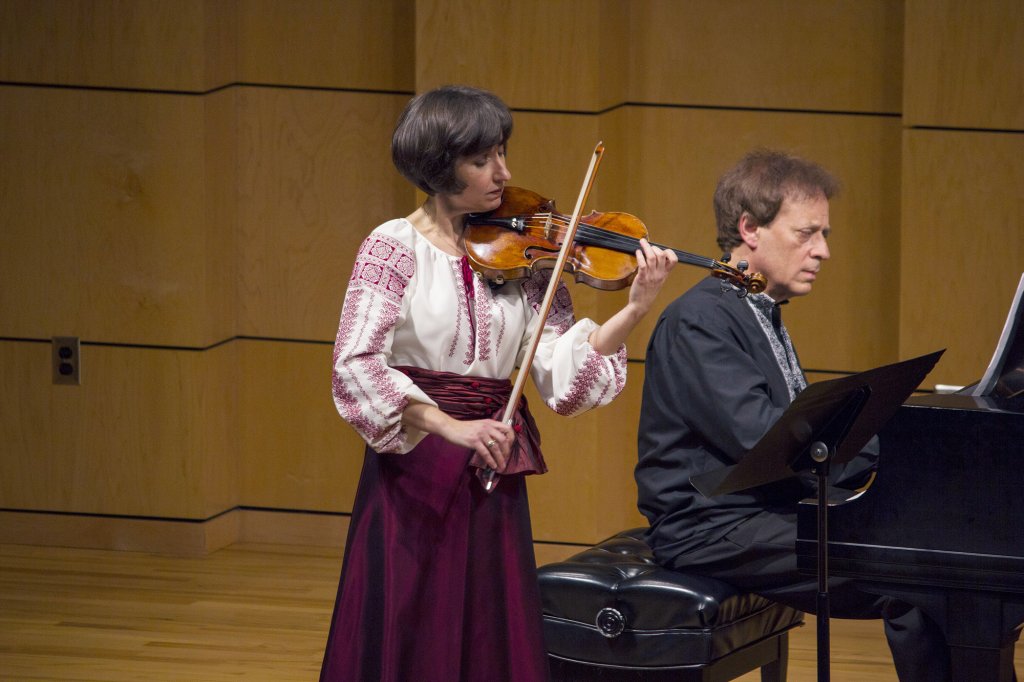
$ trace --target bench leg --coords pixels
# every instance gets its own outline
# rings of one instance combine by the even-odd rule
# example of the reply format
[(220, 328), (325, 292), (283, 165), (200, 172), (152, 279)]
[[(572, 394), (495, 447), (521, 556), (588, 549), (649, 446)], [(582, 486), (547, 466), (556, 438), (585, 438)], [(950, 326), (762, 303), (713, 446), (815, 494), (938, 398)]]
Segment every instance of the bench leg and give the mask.
[(788, 632), (784, 632), (776, 638), (778, 649), (778, 655), (775, 660), (761, 667), (761, 678), (762, 682), (785, 682), (787, 677), (788, 659)]

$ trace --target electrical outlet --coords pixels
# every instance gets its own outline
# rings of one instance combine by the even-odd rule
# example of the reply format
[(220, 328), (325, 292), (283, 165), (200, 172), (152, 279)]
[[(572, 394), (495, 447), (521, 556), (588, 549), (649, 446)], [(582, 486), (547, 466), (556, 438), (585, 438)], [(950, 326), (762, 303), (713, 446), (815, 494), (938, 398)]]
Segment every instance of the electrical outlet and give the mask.
[(80, 341), (78, 337), (52, 337), (52, 375), (54, 384), (69, 385), (80, 385), (80, 366), (81, 362), (80, 353)]

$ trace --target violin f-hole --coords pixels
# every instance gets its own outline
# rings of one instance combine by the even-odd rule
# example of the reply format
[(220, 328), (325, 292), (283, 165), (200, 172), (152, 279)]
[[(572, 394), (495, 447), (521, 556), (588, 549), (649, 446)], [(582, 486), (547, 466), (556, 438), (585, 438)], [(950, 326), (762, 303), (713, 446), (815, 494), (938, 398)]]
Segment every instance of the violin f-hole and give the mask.
[(534, 263), (538, 260), (554, 258), (558, 256), (559, 251), (555, 249), (548, 249), (541, 246), (533, 245), (529, 245), (523, 252), (526, 259), (532, 263)]

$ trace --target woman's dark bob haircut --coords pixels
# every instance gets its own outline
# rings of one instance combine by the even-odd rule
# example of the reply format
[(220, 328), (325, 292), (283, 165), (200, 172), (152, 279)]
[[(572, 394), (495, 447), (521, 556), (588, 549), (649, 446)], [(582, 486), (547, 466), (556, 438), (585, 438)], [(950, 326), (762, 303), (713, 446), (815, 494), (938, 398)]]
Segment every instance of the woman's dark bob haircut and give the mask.
[(457, 159), (476, 154), (499, 144), (506, 144), (511, 134), (513, 125), (511, 113), (503, 101), (490, 92), (466, 86), (445, 86), (418, 95), (410, 101), (398, 119), (392, 141), (392, 158), (396, 167), (403, 176), (431, 197), (437, 194), (457, 194), (465, 188), (465, 184), (459, 181), (455, 173)]

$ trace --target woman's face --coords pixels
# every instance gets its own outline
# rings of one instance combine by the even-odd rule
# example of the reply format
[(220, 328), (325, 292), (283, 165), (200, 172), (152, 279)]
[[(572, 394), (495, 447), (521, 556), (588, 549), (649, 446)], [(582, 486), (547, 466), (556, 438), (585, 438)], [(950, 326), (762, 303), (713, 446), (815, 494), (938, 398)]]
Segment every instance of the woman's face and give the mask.
[(456, 176), (466, 186), (459, 194), (445, 195), (455, 213), (460, 214), (492, 211), (500, 205), (505, 184), (512, 178), (506, 163), (506, 149), (504, 144), (499, 144), (473, 155), (460, 157), (456, 163)]

